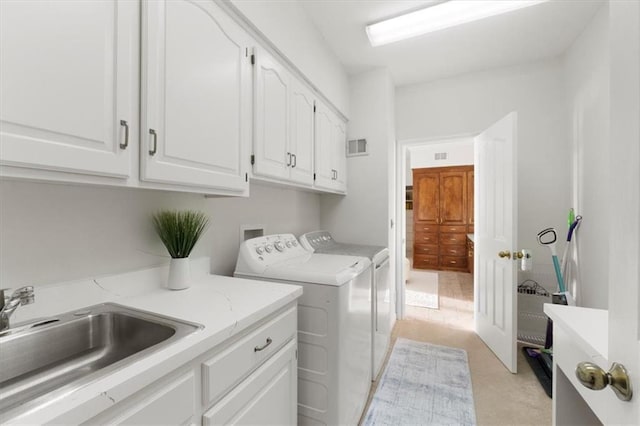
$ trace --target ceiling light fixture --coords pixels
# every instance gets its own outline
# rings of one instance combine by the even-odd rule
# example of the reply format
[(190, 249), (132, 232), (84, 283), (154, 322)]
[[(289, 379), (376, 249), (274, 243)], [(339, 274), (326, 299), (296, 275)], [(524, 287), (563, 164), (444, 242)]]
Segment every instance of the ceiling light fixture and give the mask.
[(451, 0), (439, 4), (367, 26), (366, 31), (371, 45), (375, 47), (418, 36), (451, 27), (535, 5), (548, 1), (549, 0)]

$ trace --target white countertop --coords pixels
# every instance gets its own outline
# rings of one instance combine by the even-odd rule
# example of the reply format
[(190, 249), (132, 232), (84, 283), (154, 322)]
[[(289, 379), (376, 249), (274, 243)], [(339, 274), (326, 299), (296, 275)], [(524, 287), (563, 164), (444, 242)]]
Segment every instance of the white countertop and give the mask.
[(553, 320), (555, 325), (562, 327), (570, 336), (574, 342), (580, 346), (588, 355), (595, 359), (608, 359), (608, 311), (606, 310), (551, 304), (544, 304), (544, 313)]
[(34, 304), (18, 308), (13, 319), (19, 321), (49, 316), (104, 302), (113, 302), (130, 307), (201, 324), (204, 328), (81, 388), (66, 394), (56, 390), (47, 395), (46, 402), (25, 412), (25, 407), (18, 407), (0, 415), (0, 423), (19, 423), (40, 424), (54, 422), (62, 415), (67, 422), (72, 419), (77, 423), (87, 420), (87, 413), (97, 413), (124, 399), (160, 378), (168, 372), (186, 363), (254, 323), (260, 319), (297, 299), (302, 293), (302, 288), (298, 286), (212, 275), (207, 274), (209, 263), (207, 258), (192, 260), (192, 283), (189, 289), (174, 292), (164, 288), (168, 267), (164, 266), (119, 275), (39, 287), (35, 288), (36, 300)]
[(469, 233), (468, 235), (467, 233), (467, 238), (470, 240), (472, 241), (470, 242), (474, 242), (474, 235), (473, 233)]

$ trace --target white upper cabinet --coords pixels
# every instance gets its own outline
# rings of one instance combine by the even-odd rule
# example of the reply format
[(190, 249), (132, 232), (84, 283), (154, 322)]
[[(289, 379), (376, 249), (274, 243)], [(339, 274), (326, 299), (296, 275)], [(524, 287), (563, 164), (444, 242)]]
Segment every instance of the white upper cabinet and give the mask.
[(315, 125), (315, 171), (316, 175), (315, 186), (319, 189), (324, 189), (329, 191), (342, 193), (346, 192), (346, 134), (345, 123), (332, 111), (327, 106), (320, 102), (316, 104)]
[[(131, 173), (131, 152), (137, 144), (137, 79), (138, 6), (136, 2), (124, 1), (4, 1), (0, 1), (0, 164), (7, 166), (119, 178), (127, 178)], [(3, 169), (5, 175), (12, 173)]]
[(156, 0), (143, 2), (142, 62), (141, 179), (145, 181), (204, 188), (242, 193), (248, 189), (246, 172), (251, 134), (251, 67), (249, 54), (252, 41), (246, 32), (212, 1)]
[(284, 67), (265, 51), (256, 49), (254, 55), (255, 96), (254, 115), (255, 124), (254, 147), (254, 165), (253, 170), (255, 174), (276, 178), (286, 179), (289, 175), (289, 167), (291, 163), (291, 154), (288, 150), (290, 134), (289, 128), (290, 118), (291, 74)]
[(254, 166), (253, 170), (255, 175), (289, 181), (310, 186), (313, 185), (314, 97), (311, 91), (281, 64), (264, 50), (256, 50), (254, 58), (255, 94), (254, 116), (255, 122), (254, 149)]
[(291, 129), (290, 150), (292, 157), (290, 173), (290, 179), (295, 182), (309, 185), (313, 185), (314, 131), (315, 98), (310, 90), (298, 80), (294, 79), (292, 87), (291, 106)]

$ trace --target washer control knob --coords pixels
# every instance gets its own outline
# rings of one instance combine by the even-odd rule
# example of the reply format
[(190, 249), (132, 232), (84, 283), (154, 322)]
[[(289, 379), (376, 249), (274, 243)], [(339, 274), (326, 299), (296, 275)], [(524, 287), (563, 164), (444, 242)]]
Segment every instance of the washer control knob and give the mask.
[(295, 240), (293, 240), (292, 243), (294, 247), (298, 246), (298, 242)]
[(285, 248), (284, 244), (280, 241), (278, 241), (274, 243), (275, 248), (280, 252), (282, 252)]
[(273, 246), (271, 244), (267, 244), (264, 248), (267, 253), (271, 253), (273, 250)]
[(264, 251), (263, 247), (258, 247), (256, 248), (256, 252), (258, 255), (262, 255), (264, 252)]
[(292, 247), (292, 243), (291, 241), (287, 241), (286, 243), (286, 247), (290, 248)]

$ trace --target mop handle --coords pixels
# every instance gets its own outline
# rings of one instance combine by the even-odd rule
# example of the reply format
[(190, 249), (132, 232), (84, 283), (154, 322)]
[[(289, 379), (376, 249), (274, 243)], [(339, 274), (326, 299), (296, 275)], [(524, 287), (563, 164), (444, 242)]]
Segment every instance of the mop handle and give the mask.
[(564, 282), (561, 271), (560, 266), (557, 255), (553, 255), (552, 257), (555, 271), (557, 279), (560, 292), (563, 293), (566, 291)]

